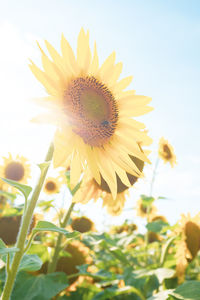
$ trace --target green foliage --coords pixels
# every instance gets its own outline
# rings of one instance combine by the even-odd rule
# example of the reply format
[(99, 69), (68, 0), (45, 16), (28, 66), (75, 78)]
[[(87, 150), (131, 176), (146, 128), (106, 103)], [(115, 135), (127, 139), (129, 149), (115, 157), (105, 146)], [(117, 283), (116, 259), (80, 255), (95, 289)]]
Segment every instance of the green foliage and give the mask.
[(34, 276), (30, 274), (28, 274), (24, 272), (20, 272), (17, 277), (14, 289), (12, 295), (11, 300), (49, 300), (53, 298), (55, 296), (61, 291), (69, 285), (65, 274), (63, 273), (54, 273), (46, 275), (42, 275)]
[(22, 184), (16, 181), (4, 178), (1, 178), (4, 182), (19, 190), (24, 196), (27, 201), (28, 197), (32, 190), (32, 187), (31, 187), (27, 185)]
[(57, 226), (50, 222), (44, 221), (40, 221), (36, 224), (38, 225), (33, 229), (33, 233), (35, 233), (47, 231), (55, 232), (63, 234), (68, 239), (73, 239), (79, 236), (81, 234), (78, 231), (70, 232), (62, 228), (57, 227)]

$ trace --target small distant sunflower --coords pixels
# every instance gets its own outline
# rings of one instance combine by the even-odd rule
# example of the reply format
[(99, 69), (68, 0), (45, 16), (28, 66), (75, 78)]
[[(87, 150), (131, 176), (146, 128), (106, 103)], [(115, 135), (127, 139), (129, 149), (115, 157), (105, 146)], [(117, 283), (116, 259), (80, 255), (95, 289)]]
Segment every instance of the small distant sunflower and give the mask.
[(137, 230), (137, 225), (133, 223), (129, 224), (126, 223), (118, 226), (113, 226), (111, 229), (111, 233), (112, 233), (116, 234), (115, 233), (119, 234), (123, 232), (131, 233), (136, 230)]
[(60, 186), (61, 188), (62, 183), (58, 178), (50, 177), (48, 177), (45, 181), (43, 190), (44, 190), (45, 193), (49, 195), (57, 193), (60, 191)]
[(160, 236), (159, 234), (155, 232), (150, 231), (147, 233), (148, 243), (158, 242), (162, 240), (161, 234)]
[(89, 232), (89, 231), (93, 231), (95, 230), (95, 226), (93, 222), (88, 218), (84, 216), (82, 217), (76, 217), (72, 219), (72, 221), (71, 225), (70, 225), (73, 230), (78, 231), (82, 233)]
[[(146, 218), (148, 215), (148, 207), (144, 205), (143, 200), (142, 202), (142, 198), (140, 198), (137, 202), (137, 209), (136, 207), (137, 212), (137, 216), (141, 216), (139, 217)], [(157, 210), (155, 206), (152, 203), (149, 209), (149, 218), (151, 218), (151, 216), (154, 216)]]
[[(101, 197), (103, 201), (103, 206), (106, 206), (108, 213), (114, 216), (120, 215), (123, 209), (126, 199), (126, 194), (128, 194), (128, 188), (134, 185), (139, 178), (131, 174), (127, 173), (124, 174), (123, 183), (119, 176), (117, 176), (117, 194), (116, 198), (114, 198), (108, 185), (102, 177), (101, 182), (100, 186), (93, 177), (89, 170), (87, 170), (82, 180), (81, 185), (79, 189), (75, 194), (73, 198), (73, 202), (79, 202), (83, 204), (88, 202), (93, 199), (95, 201)], [(130, 159), (132, 159), (137, 166), (141, 173), (145, 163), (137, 158), (133, 157)]]
[(30, 173), (30, 165), (25, 157), (17, 155), (15, 158), (9, 153), (9, 156), (7, 157), (3, 157), (3, 163), (4, 164), (0, 165), (0, 177), (16, 181), (23, 184), (27, 184), (29, 178), (31, 178)]
[[(22, 215), (12, 215), (8, 216), (4, 216), (0, 217), (0, 237), (4, 242), (7, 245), (12, 245), (16, 243), (16, 241), (20, 226), (21, 222)], [(32, 230), (35, 225), (36, 219), (34, 215), (32, 221), (31, 226), (29, 232)]]
[(70, 164), (70, 172), (71, 188), (75, 187), (81, 175), (83, 168), (87, 165), (96, 181), (100, 186), (103, 179), (107, 184), (112, 194), (114, 200), (117, 195), (117, 176), (124, 183), (126, 183), (126, 172), (140, 178), (141, 173), (130, 156), (134, 156), (143, 161), (150, 162), (137, 143), (150, 144), (151, 140), (143, 129), (146, 127), (143, 124), (133, 119), (152, 110), (147, 104), (152, 100), (149, 97), (138, 95), (132, 90), (124, 90), (132, 82), (132, 76), (122, 79), (118, 81), (122, 68), (122, 63), (115, 64), (115, 53), (114, 51), (99, 68), (98, 56), (95, 44), (93, 57), (91, 54), (89, 43), (89, 33), (81, 29), (78, 37), (77, 54), (76, 58), (71, 47), (63, 35), (61, 39), (61, 55), (53, 48), (49, 42), (45, 41), (46, 46), (50, 56), (48, 57), (41, 48), (43, 69), (42, 71), (31, 61), (30, 68), (34, 75), (44, 86), (49, 96), (44, 98), (40, 99), (43, 105), (46, 103), (50, 110), (49, 114), (37, 117), (37, 121), (46, 122), (52, 122), (58, 126), (54, 141), (55, 150), (53, 159), (55, 167), (60, 166), (69, 160)]
[(159, 142), (159, 147), (158, 152), (159, 156), (165, 163), (169, 162), (171, 165), (171, 167), (174, 167), (175, 164), (177, 164), (176, 157), (174, 153), (174, 149), (173, 148), (169, 143), (169, 142), (162, 137)]
[(180, 227), (176, 230), (176, 234), (180, 234), (180, 240), (177, 240), (176, 244), (177, 246), (177, 250), (176, 254), (177, 264), (176, 270), (178, 278), (179, 278), (179, 282), (183, 282), (184, 281), (184, 277), (185, 271), (189, 263), (195, 258), (197, 254), (200, 249), (200, 213), (198, 213), (195, 217), (191, 217), (189, 213), (187, 216), (183, 215), (180, 221)]
[[(70, 256), (61, 256), (58, 260), (56, 268), (56, 272), (63, 272), (67, 275), (70, 275), (75, 274), (79, 272), (77, 268), (77, 266), (82, 266), (80, 265), (88, 264), (88, 265), (92, 263), (92, 258), (90, 254), (90, 249), (81, 242), (76, 240), (71, 242), (66, 246), (64, 250), (68, 252)], [(79, 278), (77, 277), (76, 277), (69, 279), (70, 285), (67, 289), (68, 291), (73, 290), (76, 285), (76, 283), (78, 283)], [(47, 273), (48, 265), (48, 261), (46, 261), (42, 266), (40, 270), (35, 273), (36, 275), (41, 273), (45, 274)]]
[(166, 223), (168, 223), (168, 222), (165, 216), (159, 215), (151, 215), (150, 218), (150, 220), (148, 221), (153, 222), (158, 221), (162, 221)]

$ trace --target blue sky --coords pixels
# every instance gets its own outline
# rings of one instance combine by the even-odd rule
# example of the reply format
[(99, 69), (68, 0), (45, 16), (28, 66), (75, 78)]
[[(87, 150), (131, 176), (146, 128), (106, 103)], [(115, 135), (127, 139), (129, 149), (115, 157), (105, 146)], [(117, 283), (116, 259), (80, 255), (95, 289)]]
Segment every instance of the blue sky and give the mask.
[[(32, 160), (42, 159), (47, 147), (43, 135), (47, 136), (46, 141), (50, 140), (52, 133), (50, 129), (46, 135), (46, 127), (40, 128), (40, 138), (35, 125), (26, 126), (23, 122), (27, 122), (32, 110), (28, 98), (42, 95), (43, 89), (35, 80), (27, 67), (27, 57), (33, 58), (39, 62), (39, 52), (35, 44), (36, 39), (42, 41), (47, 38), (58, 50), (62, 31), (75, 49), (78, 33), (81, 27), (90, 30), (91, 46), (96, 39), (101, 63), (115, 49), (117, 56), (117, 61), (122, 61), (124, 66), (122, 76), (134, 75), (134, 79), (131, 86), (137, 93), (152, 97), (153, 112), (139, 119), (147, 125), (150, 135), (155, 141), (151, 148), (153, 152), (157, 150), (158, 139), (162, 136), (169, 140), (174, 147), (177, 157), (178, 165), (173, 170), (161, 163), (154, 189), (155, 195), (161, 194), (171, 199), (158, 204), (160, 211), (165, 213), (171, 221), (177, 220), (180, 213), (190, 211), (194, 213), (200, 210), (200, 189), (199, 175), (200, 163), (200, 136), (199, 132), (200, 124), (199, 118), (200, 106), (200, 1), (168, 0), (136, 0), (117, 0), (102, 1), (93, 0), (77, 1), (62, 0), (24, 1), (7, 0), (1, 3), (0, 20), (0, 32), (2, 44), (0, 51), (0, 78), (2, 82), (3, 96), (0, 101), (4, 111), (0, 116), (2, 127), (1, 137), (4, 141), (2, 147), (4, 151), (16, 149), (22, 153), (32, 154)], [(131, 199), (127, 203), (127, 207), (132, 207), (140, 192), (148, 192), (149, 176), (145, 182), (140, 185), (131, 195)], [(38, 139), (42, 146), (33, 151)], [(152, 166), (147, 168), (147, 173), (150, 177)], [(124, 212), (123, 218), (130, 215)], [(153, 163), (156, 158), (152, 155)]]

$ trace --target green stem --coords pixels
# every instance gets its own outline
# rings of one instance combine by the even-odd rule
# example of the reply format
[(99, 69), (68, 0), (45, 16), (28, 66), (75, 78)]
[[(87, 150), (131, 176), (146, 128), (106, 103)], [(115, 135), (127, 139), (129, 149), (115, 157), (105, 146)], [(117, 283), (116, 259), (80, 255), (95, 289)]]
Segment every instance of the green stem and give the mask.
[(151, 183), (150, 188), (150, 196), (152, 196), (154, 181), (155, 183), (156, 172), (159, 162), (159, 158), (158, 156), (154, 167)]
[[(29, 227), (32, 220), (32, 216), (41, 190), (48, 170), (49, 165), (47, 165), (45, 169), (41, 169), (41, 174), (37, 184), (31, 198), (27, 208), (23, 215), (22, 222), (18, 236), (16, 246), (16, 248), (19, 248), (19, 251), (15, 253), (10, 270), (10, 271), (7, 275), (6, 281), (2, 295), (2, 296), (1, 300), (9, 300), (11, 295), (15, 280), (20, 262), (23, 256), (26, 239)], [(46, 162), (51, 161), (51, 160), (53, 156), (53, 145), (51, 144), (45, 159)]]
[[(49, 262), (48, 271), (47, 273), (51, 273), (55, 271), (57, 263), (59, 257), (59, 253), (62, 248), (61, 246), (63, 235), (61, 234), (59, 234), (57, 240), (56, 245), (53, 256), (50, 263)], [(74, 207), (75, 203), (72, 202), (64, 218), (63, 222), (61, 222), (61, 228), (65, 228), (68, 222), (72, 211)]]

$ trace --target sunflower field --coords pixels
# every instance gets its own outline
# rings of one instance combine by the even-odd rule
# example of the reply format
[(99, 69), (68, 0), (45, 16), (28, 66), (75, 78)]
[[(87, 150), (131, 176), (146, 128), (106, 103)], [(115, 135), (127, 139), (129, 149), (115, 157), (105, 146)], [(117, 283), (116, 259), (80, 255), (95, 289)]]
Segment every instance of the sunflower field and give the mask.
[[(159, 213), (158, 202), (167, 200), (165, 196), (154, 196), (155, 185), (160, 165), (173, 171), (177, 165), (176, 150), (166, 138), (160, 137), (156, 150), (152, 153), (151, 145), (156, 144), (151, 137), (150, 129), (136, 118), (152, 112), (151, 97), (142, 95), (129, 87), (133, 76), (121, 77), (122, 63), (116, 60), (116, 53), (112, 52), (101, 64), (96, 43), (90, 47), (89, 31), (80, 28), (75, 52), (64, 34), (61, 35), (60, 49), (56, 50), (49, 41), (37, 42), (37, 49), (41, 59), (40, 66), (30, 56), (29, 71), (41, 89), (41, 96), (33, 98), (42, 111), (32, 118), (31, 122), (39, 127), (43, 124), (50, 124), (54, 129), (53, 138), (43, 162), (35, 164), (22, 153), (16, 154), (11, 150), (0, 158), (0, 288), (1, 300), (133, 300), (200, 300), (200, 212), (193, 215), (183, 214), (174, 223), (170, 222), (164, 214)], [(115, 221), (126, 209), (128, 198), (133, 200), (127, 217), (120, 223)], [(149, 192), (140, 190), (140, 196), (136, 198), (133, 191), (142, 180), (149, 188)], [(92, 203), (96, 208), (93, 217), (89, 217), (85, 208)], [(108, 222), (102, 223), (100, 229), (97, 220), (102, 213)], [(147, 170), (151, 164), (151, 175)], [(43, 145), (35, 145), (40, 149)]]

